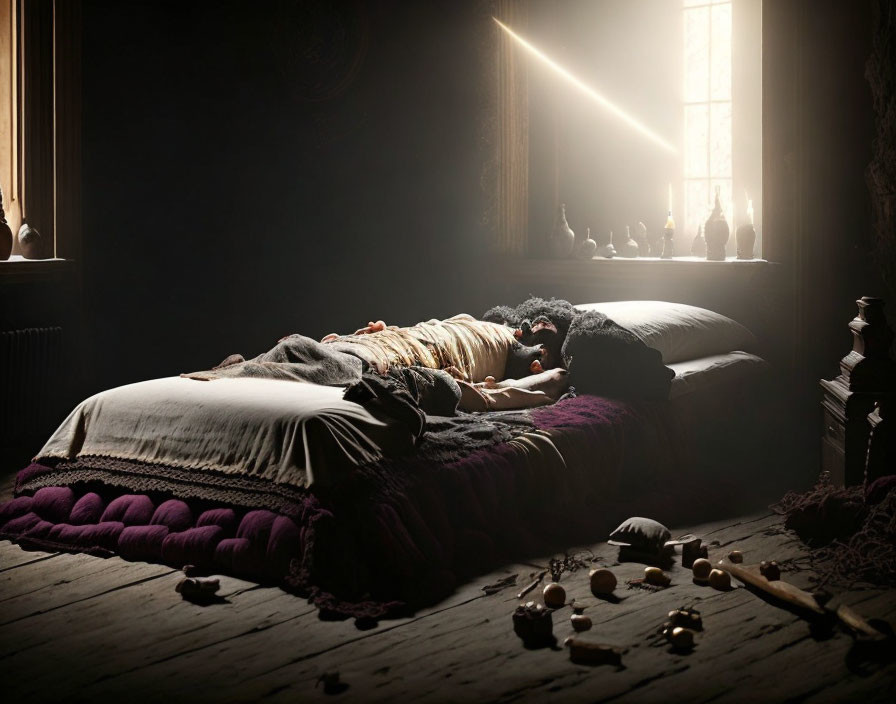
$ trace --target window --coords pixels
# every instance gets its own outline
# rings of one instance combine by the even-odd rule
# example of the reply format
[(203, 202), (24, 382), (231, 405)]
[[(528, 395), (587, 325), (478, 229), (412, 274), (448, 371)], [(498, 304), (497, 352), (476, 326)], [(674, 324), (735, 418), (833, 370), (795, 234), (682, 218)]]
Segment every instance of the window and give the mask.
[(22, 252), (16, 236), (23, 219), (41, 233), (41, 246), (34, 259), (78, 258), (80, 238), (80, 0), (0, 0), (0, 177), (7, 220), (14, 234), (13, 259), (21, 259)]
[[(675, 220), (675, 257), (689, 257), (698, 228), (705, 223), (713, 204), (716, 186), (730, 231), (727, 256), (736, 256), (735, 229), (746, 221), (748, 200), (752, 200), (757, 238), (755, 256), (761, 256), (762, 183), (761, 104), (761, 0), (568, 0), (527, 4), (526, 16), (520, 16), (519, 3), (506, 0), (501, 28), (502, 66), (499, 107), (502, 147), (496, 165), (502, 182), (497, 201), (504, 213), (528, 209), (523, 222), (504, 228), (502, 251), (547, 254), (546, 244), (559, 204), (565, 202), (568, 223), (577, 234), (589, 231), (599, 244), (626, 240), (626, 232), (638, 233), (643, 222), (651, 238), (663, 230), (670, 201)], [(525, 79), (514, 85), (507, 77), (525, 73)], [(503, 146), (525, 144), (526, 151)]]
[(14, 234), (18, 232), (20, 223), (19, 200), (16, 186), (18, 169), (17, 156), (17, 112), (15, 83), (18, 48), (14, 29), (16, 25), (15, 4), (12, 0), (0, 0), (0, 187), (2, 187), (3, 201), (7, 221)]
[(733, 196), (732, 123), (732, 3), (727, 0), (684, 0), (684, 48), (683, 81), (684, 115), (683, 166), (684, 222), (691, 228), (707, 218), (709, 204), (713, 203), (717, 188), (730, 226), (736, 220)]

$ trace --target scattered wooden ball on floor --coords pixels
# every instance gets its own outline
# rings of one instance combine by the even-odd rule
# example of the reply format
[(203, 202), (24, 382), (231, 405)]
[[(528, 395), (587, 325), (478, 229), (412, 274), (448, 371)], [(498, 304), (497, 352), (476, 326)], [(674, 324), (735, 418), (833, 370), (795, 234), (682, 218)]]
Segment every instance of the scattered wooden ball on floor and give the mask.
[(592, 627), (592, 620), (587, 615), (577, 613), (570, 616), (570, 621), (571, 625), (576, 632), (580, 632), (588, 630)]
[(693, 647), (694, 643), (694, 632), (688, 629), (680, 627), (674, 627), (667, 636), (669, 641), (675, 649), (687, 650)]
[(543, 597), (545, 605), (551, 608), (560, 608), (565, 605), (566, 597), (565, 589), (560, 584), (552, 582), (545, 586), (543, 592)]
[(609, 569), (601, 568), (594, 569), (589, 573), (591, 590), (596, 596), (607, 595), (613, 592), (617, 585), (617, 580), (615, 576)]
[(760, 564), (760, 574), (770, 581), (780, 580), (780, 570), (778, 564), (774, 561), (769, 562), (763, 561)]
[(732, 550), (728, 555), (728, 559), (733, 563), (739, 564), (743, 562), (743, 555), (741, 551), (737, 550)]
[(705, 558), (700, 558), (695, 560), (692, 567), (694, 580), (703, 583), (707, 581), (713, 569), (709, 560)]
[(709, 582), (712, 587), (719, 590), (726, 590), (731, 588), (731, 581), (729, 573), (723, 570), (716, 569), (712, 569), (709, 575)]
[(693, 609), (682, 608), (668, 612), (668, 627), (671, 628), (679, 626), (693, 630), (702, 630), (702, 618), (699, 612)]
[(666, 587), (671, 583), (671, 579), (659, 568), (655, 567), (646, 567), (645, 572), (644, 581), (651, 585)]

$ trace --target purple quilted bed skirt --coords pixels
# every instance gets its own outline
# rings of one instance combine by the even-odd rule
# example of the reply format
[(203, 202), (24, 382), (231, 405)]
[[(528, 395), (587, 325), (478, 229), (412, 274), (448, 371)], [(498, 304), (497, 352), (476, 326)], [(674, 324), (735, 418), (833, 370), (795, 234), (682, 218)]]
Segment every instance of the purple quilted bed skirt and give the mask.
[[(619, 499), (625, 484), (658, 488), (683, 481), (682, 468), (686, 463), (674, 439), (681, 431), (666, 404), (633, 405), (585, 395), (533, 412), (534, 424), (550, 441), (546, 449), (514, 441), (498, 443), (454, 460), (431, 464), (410, 458), (384, 468), (366, 468), (338, 492), (325, 495), (305, 492), (277, 505), (277, 510), (187, 495), (176, 490), (136, 491), (107, 470), (101, 481), (66, 481), (64, 485), (51, 485), (59, 468), (34, 464), (20, 472), (16, 498), (0, 506), (0, 536), (28, 548), (70, 551), (205, 569), (274, 584), (305, 597), (331, 616), (370, 618), (399, 615), (448, 595), (460, 581), (509, 559), (603, 537), (605, 529), (633, 509)], [(642, 495), (636, 506), (660, 519), (669, 503), (661, 490), (652, 492), (653, 506)]]

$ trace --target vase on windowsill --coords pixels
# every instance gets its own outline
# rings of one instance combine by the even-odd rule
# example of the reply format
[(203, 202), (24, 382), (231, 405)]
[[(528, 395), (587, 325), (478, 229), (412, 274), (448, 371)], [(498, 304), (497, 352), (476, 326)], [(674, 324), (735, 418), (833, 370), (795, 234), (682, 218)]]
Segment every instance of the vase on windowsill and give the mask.
[(565, 204), (560, 204), (556, 220), (549, 241), (550, 252), (553, 257), (560, 258), (567, 258), (572, 255), (576, 245), (575, 234), (568, 224), (566, 216)]
[(726, 257), (726, 245), (730, 236), (730, 229), (722, 211), (720, 196), (720, 187), (716, 186), (716, 190), (714, 207), (704, 226), (704, 236), (707, 248), (706, 259), (710, 261), (724, 261)]
[(23, 221), (18, 233), (19, 246), (23, 257), (30, 260), (45, 259), (47, 257), (44, 251), (44, 241), (39, 231)]
[(756, 238), (756, 234), (753, 221), (754, 217), (753, 204), (752, 200), (748, 200), (747, 215), (747, 222), (739, 226), (736, 231), (735, 236), (737, 251), (736, 255), (738, 260), (752, 260), (754, 257), (754, 251)]
[(13, 237), (11, 229), (6, 220), (5, 211), (3, 205), (3, 198), (2, 189), (0, 189), (0, 260), (6, 260), (10, 258), (13, 242)]

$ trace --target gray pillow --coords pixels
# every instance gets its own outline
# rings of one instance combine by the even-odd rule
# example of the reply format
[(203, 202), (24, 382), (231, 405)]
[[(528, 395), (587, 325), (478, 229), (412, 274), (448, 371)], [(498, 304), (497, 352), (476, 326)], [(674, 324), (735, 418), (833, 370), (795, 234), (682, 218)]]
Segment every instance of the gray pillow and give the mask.
[(634, 548), (635, 550), (647, 552), (660, 552), (665, 544), (671, 537), (671, 532), (662, 524), (652, 519), (641, 517), (631, 517), (625, 521), (611, 533), (608, 542), (611, 545)]

